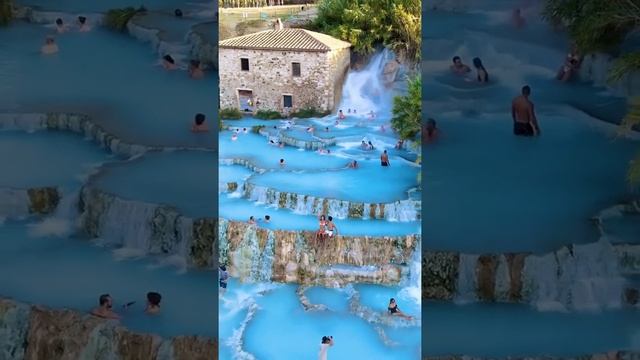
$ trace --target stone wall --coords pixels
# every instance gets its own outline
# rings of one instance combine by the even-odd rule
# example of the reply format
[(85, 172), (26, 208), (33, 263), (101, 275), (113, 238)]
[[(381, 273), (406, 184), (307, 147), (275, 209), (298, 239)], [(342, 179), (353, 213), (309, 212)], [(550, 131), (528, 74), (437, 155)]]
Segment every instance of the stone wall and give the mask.
[(306, 284), (320, 284), (328, 286), (345, 285), (349, 283), (364, 283), (397, 284), (406, 273), (413, 254), (419, 245), (420, 236), (414, 235), (392, 237), (346, 236), (338, 236), (329, 240), (316, 240), (314, 231), (289, 231), (264, 229), (242, 222), (219, 219), (220, 252), (220, 263), (227, 263), (232, 275), (243, 280), (271, 280), (279, 282)]
[(210, 360), (218, 358), (218, 346), (217, 339), (193, 336), (183, 336), (165, 339), (156, 335), (134, 333), (119, 325), (117, 321), (101, 319), (71, 310), (53, 310), (38, 306), (33, 306), (7, 299), (0, 299), (0, 360), (116, 360)]
[[(293, 111), (309, 107), (313, 107), (321, 111), (333, 111), (338, 102), (340, 91), (349, 63), (349, 49), (345, 50), (329, 52), (304, 52), (268, 51), (219, 48), (220, 103), (222, 108), (235, 108), (239, 106), (237, 89), (244, 89), (253, 91), (254, 100), (261, 101), (257, 109), (283, 111), (283, 95), (293, 95)], [(292, 77), (291, 62), (301, 62), (301, 77)], [(250, 70), (246, 72), (240, 70), (240, 58), (249, 58)]]

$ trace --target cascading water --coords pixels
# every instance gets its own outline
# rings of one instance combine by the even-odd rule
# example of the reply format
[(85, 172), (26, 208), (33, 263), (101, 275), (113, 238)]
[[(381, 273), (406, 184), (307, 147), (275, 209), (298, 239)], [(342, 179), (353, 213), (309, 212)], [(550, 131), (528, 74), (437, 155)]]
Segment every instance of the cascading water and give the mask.
[(342, 98), (340, 109), (355, 109), (358, 113), (365, 115), (372, 111), (376, 114), (389, 111), (392, 97), (389, 90), (385, 88), (382, 77), (384, 68), (388, 60), (393, 59), (393, 53), (386, 49), (373, 57), (366, 67), (358, 71), (351, 71), (348, 75), (343, 87)]
[(78, 214), (78, 205), (80, 193), (78, 189), (66, 195), (61, 193), (61, 199), (55, 211), (52, 215), (45, 218), (40, 222), (31, 226), (30, 231), (31, 236), (39, 237), (52, 235), (62, 237), (67, 236), (71, 233), (76, 230)]
[(419, 245), (414, 251), (409, 268), (410, 274), (406, 285), (400, 292), (400, 296), (401, 298), (410, 300), (414, 302), (419, 305), (421, 304), (422, 282), (421, 283), (422, 266), (422, 257), (421, 248)]
[(475, 255), (461, 254), (459, 261), (457, 288), (457, 292), (455, 301), (458, 303), (466, 303), (474, 301), (477, 299), (476, 291), (477, 287), (476, 282), (476, 269), (479, 256)]

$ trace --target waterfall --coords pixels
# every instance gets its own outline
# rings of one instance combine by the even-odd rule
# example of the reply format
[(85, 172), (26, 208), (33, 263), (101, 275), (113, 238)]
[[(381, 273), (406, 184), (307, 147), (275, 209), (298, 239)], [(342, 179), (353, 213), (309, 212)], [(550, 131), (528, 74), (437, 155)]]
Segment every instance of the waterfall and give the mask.
[(422, 269), (421, 267), (422, 263), (422, 258), (421, 247), (417, 246), (412, 256), (410, 266), (410, 274), (407, 282), (405, 287), (401, 290), (399, 296), (403, 299), (408, 299), (414, 302), (419, 305), (421, 304), (422, 292), (422, 283), (421, 279)]
[(479, 256), (471, 254), (460, 254), (458, 273), (458, 278), (456, 286), (457, 292), (455, 302), (460, 303), (466, 303), (475, 301), (477, 299), (476, 292), (477, 285), (476, 282), (476, 269)]
[(268, 231), (267, 237), (267, 241), (264, 249), (261, 254), (259, 261), (258, 272), (257, 274), (252, 274), (252, 277), (257, 280), (264, 281), (270, 281), (272, 276), (273, 260), (274, 262), (275, 253), (274, 249), (275, 245), (275, 235), (272, 231)]
[(78, 225), (77, 221), (79, 213), (78, 205), (80, 196), (80, 190), (78, 189), (66, 195), (63, 193), (60, 194), (61, 198), (59, 203), (52, 215), (45, 218), (41, 221), (30, 226), (29, 233), (30, 235), (35, 237), (52, 236), (63, 237), (67, 236), (76, 230)]
[(373, 110), (376, 114), (385, 109), (390, 109), (391, 101), (391, 94), (385, 87), (382, 80), (382, 76), (385, 64), (393, 54), (386, 49), (375, 55), (364, 69), (357, 71), (350, 71), (344, 85), (342, 95), (341, 109), (357, 109), (360, 114), (364, 115)]
[(625, 280), (618, 269), (618, 261), (613, 246), (603, 238), (599, 242), (572, 246), (572, 251), (566, 248), (556, 252), (542, 256), (531, 256), (526, 259), (523, 277), (531, 303), (540, 310), (564, 310), (571, 309), (585, 311), (622, 307)]
[(418, 201), (412, 200), (401, 200), (389, 204), (385, 204), (384, 211), (384, 218), (388, 221), (399, 221), (403, 222), (414, 221), (418, 219), (419, 213), (417, 206)]
[(113, 198), (111, 204), (102, 215), (100, 221), (100, 237), (102, 241), (112, 245), (120, 246), (123, 248), (117, 253), (120, 255), (144, 255), (148, 253), (152, 236), (152, 231), (151, 224), (157, 205), (133, 201), (122, 200), (118, 198)]

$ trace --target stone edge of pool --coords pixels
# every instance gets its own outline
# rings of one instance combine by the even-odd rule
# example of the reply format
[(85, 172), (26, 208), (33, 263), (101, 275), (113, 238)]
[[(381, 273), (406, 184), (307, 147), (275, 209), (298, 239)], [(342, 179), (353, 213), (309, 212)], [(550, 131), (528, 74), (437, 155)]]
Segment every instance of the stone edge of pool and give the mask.
[(169, 338), (163, 338), (157, 335), (133, 332), (120, 325), (116, 321), (101, 319), (69, 309), (56, 310), (37, 305), (32, 305), (0, 297), (0, 327), (4, 330), (0, 334), (0, 358), (9, 360), (27, 358), (31, 359), (58, 358), (106, 358), (176, 360), (186, 359), (203, 360), (217, 359), (218, 347), (218, 339), (199, 336), (180, 336)]

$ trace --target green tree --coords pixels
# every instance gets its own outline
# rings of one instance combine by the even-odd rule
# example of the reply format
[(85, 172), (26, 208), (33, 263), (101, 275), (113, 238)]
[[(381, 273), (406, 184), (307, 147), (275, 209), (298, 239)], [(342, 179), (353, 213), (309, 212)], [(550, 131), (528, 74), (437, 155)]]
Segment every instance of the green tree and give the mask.
[(311, 26), (313, 30), (322, 32), (351, 43), (356, 53), (367, 55), (373, 52), (377, 45), (383, 45), (393, 50), (402, 57), (417, 64), (420, 58), (421, 34), (421, 0), (321, 0), (318, 6), (318, 16)]
[[(609, 82), (616, 82), (634, 72), (640, 71), (640, 50), (620, 54), (620, 46), (629, 35), (640, 30), (640, 0), (547, 0), (542, 16), (555, 25), (565, 26), (572, 38), (582, 53), (597, 52), (604, 52), (619, 55), (609, 75)], [(622, 121), (621, 126), (622, 131), (630, 131), (640, 126), (640, 96), (630, 99), (628, 113)], [(640, 184), (640, 154), (631, 162), (628, 174), (628, 181), (632, 184)]]
[(0, 26), (4, 26), (8, 25), (11, 20), (13, 16), (12, 11), (12, 4), (11, 0), (0, 0)]
[(391, 124), (392, 128), (396, 131), (402, 140), (414, 140), (421, 130), (421, 122), (422, 118), (421, 109), (422, 102), (421, 93), (421, 80), (419, 76), (408, 81), (408, 94), (401, 96), (397, 96), (393, 99), (393, 103)]

